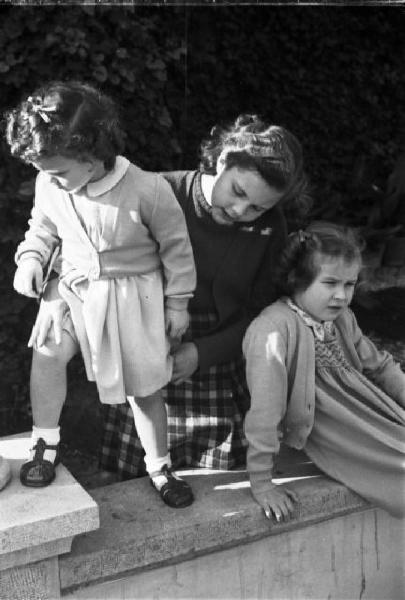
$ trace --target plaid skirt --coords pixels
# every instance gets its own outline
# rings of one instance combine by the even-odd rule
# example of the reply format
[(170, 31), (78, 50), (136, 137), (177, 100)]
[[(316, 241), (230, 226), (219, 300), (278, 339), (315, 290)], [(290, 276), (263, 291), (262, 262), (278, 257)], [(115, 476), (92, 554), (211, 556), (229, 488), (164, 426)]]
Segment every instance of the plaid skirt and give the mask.
[[(226, 470), (245, 465), (247, 444), (243, 429), (243, 421), (250, 402), (245, 376), (245, 364), (241, 353), (239, 358), (231, 362), (214, 366), (204, 373), (196, 373), (188, 380), (176, 386), (169, 384), (163, 391), (167, 406), (168, 426), (168, 444), (173, 466), (177, 468), (186, 466), (201, 467)], [(128, 403), (119, 405), (103, 405), (104, 427), (100, 459), (101, 468), (117, 472), (120, 480), (145, 475), (144, 452), (135, 428), (132, 411)], [(217, 318), (211, 313), (192, 314), (189, 335), (191, 339), (203, 336), (205, 332), (211, 330)]]

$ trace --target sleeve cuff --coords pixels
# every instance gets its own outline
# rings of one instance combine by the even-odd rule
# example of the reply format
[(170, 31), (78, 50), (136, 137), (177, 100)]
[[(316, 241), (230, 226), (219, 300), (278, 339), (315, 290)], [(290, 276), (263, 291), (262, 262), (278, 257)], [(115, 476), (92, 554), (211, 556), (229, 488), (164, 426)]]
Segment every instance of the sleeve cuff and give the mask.
[(188, 307), (189, 297), (178, 297), (170, 296), (172, 297), (167, 297), (165, 303), (166, 308), (169, 308), (173, 310), (184, 311), (182, 310), (187, 310)]
[(272, 475), (273, 477), (272, 469), (264, 471), (257, 473), (249, 473), (249, 477), (251, 485), (252, 490), (257, 493), (261, 493), (267, 491), (272, 485)]
[(25, 251), (15, 257), (15, 261), (17, 265), (21, 262), (28, 259), (36, 259), (42, 266), (42, 255), (38, 252), (37, 252), (33, 250), (31, 251)]

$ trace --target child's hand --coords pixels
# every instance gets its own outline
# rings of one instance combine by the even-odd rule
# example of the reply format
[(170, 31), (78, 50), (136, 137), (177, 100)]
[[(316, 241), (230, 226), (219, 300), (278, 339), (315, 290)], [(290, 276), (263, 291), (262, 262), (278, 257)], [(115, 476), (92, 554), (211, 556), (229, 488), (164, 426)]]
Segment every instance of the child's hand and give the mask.
[(181, 383), (186, 379), (187, 379), (197, 370), (199, 363), (198, 350), (195, 344), (191, 342), (187, 342), (181, 344), (173, 353), (173, 371), (171, 381), (174, 385)]
[(189, 323), (189, 315), (187, 309), (179, 310), (166, 307), (165, 310), (165, 319), (166, 331), (169, 336), (173, 338), (181, 338), (187, 330)]
[(252, 487), (252, 493), (257, 502), (261, 505), (267, 518), (270, 519), (273, 515), (277, 521), (285, 520), (289, 519), (294, 510), (294, 503), (298, 501), (298, 497), (295, 492), (283, 486), (278, 486), (270, 482), (268, 490), (257, 492), (256, 493)]
[(14, 279), (14, 289), (19, 293), (29, 297), (38, 298), (42, 292), (43, 278), (43, 271), (40, 262), (35, 258), (28, 258), (21, 261), (16, 271)]
[(58, 290), (58, 279), (53, 279), (46, 284), (42, 300), (40, 304), (39, 311), (28, 342), (28, 347), (40, 348), (50, 335), (58, 346), (62, 340), (62, 334), (64, 315), (68, 309), (68, 305), (60, 296)]

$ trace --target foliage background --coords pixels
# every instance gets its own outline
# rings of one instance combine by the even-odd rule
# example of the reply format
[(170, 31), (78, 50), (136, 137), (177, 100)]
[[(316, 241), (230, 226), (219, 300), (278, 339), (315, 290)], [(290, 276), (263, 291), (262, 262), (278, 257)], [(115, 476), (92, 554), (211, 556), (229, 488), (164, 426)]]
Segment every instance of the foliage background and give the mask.
[[(344, 220), (357, 226), (368, 222), (372, 213), (379, 212), (389, 176), (403, 147), (403, 113), (405, 94), (403, 68), (404, 46), (404, 13), (402, 7), (344, 7), (210, 6), (206, 7), (10, 6), (0, 6), (0, 107), (2, 114), (39, 84), (50, 79), (85, 79), (98, 85), (119, 102), (127, 131), (127, 157), (149, 171), (197, 167), (199, 143), (214, 123), (230, 120), (242, 112), (255, 112), (292, 130), (302, 141), (315, 200), (313, 215)], [(36, 311), (36, 304), (12, 291), (14, 249), (23, 236), (32, 203), (34, 172), (10, 157), (2, 136), (0, 148), (0, 435), (25, 428), (29, 419), (28, 382), (30, 354), (26, 344)], [(83, 378), (80, 360), (73, 364), (74, 381)]]

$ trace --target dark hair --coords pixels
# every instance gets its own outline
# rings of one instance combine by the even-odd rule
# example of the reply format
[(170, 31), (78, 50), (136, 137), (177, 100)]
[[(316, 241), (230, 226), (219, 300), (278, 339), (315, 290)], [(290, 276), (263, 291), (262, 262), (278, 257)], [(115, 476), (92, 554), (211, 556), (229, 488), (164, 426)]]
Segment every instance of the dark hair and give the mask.
[(312, 203), (309, 192), (307, 179), (303, 167), (303, 156), (301, 144), (293, 134), (283, 127), (266, 123), (256, 115), (245, 114), (239, 116), (234, 123), (226, 127), (216, 126), (212, 129), (208, 138), (202, 142), (200, 149), (200, 168), (207, 173), (215, 174), (219, 157), (223, 155), (225, 167), (230, 168), (235, 166), (247, 169), (256, 170), (268, 185), (283, 193), (282, 203), (290, 210), (298, 211), (304, 215), (310, 208)]
[(7, 129), (6, 136), (12, 154), (28, 163), (44, 157), (60, 155), (80, 161), (90, 157), (101, 160), (107, 170), (111, 170), (115, 163), (115, 158), (123, 149), (123, 134), (120, 124), (116, 105), (110, 98), (88, 84), (77, 81), (62, 82), (53, 81), (35, 90), (32, 95), (6, 114)]
[(362, 243), (354, 231), (349, 227), (322, 221), (317, 221), (310, 224), (304, 231), (300, 230), (289, 235), (286, 245), (281, 255), (276, 276), (277, 287), (280, 294), (289, 296), (298, 291), (305, 291), (312, 283), (320, 271), (319, 254), (331, 258), (341, 258), (349, 264), (358, 261), (361, 265), (361, 257)]

